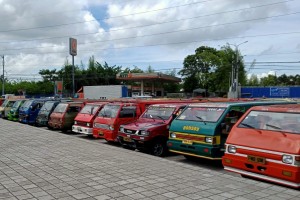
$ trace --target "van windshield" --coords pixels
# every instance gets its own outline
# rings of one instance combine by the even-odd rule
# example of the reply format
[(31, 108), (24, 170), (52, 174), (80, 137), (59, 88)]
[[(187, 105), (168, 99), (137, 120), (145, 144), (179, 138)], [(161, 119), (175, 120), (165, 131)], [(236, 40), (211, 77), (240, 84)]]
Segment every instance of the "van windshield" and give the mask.
[(66, 110), (68, 106), (67, 104), (58, 104), (54, 110), (53, 112), (56, 113), (64, 113)]
[(246, 128), (264, 130), (269, 130), (283, 132), (287, 132), (300, 134), (300, 113), (279, 112), (255, 111), (251, 111), (243, 120), (243, 121), (239, 123), (238, 127), (241, 128)]
[(50, 111), (52, 108), (54, 104), (54, 102), (45, 102), (45, 103), (40, 110), (43, 111)]
[(19, 100), (17, 101), (13, 104), (12, 108), (18, 108), (22, 102), (23, 101)]
[(3, 107), (7, 107), (6, 106), (8, 102), (8, 100), (5, 100), (2, 104), (1, 106)]
[(84, 108), (79, 112), (82, 114), (86, 114), (95, 115), (97, 111), (100, 106), (98, 105), (85, 105)]
[(120, 105), (105, 105), (101, 111), (99, 112), (98, 116), (103, 117), (111, 118), (115, 118), (117, 115), (120, 108)]
[(220, 117), (224, 112), (226, 108), (224, 107), (189, 107), (183, 111), (177, 118), (179, 120), (200, 121), (198, 122), (217, 122)]
[(31, 105), (33, 101), (34, 100), (27, 100), (29, 101), (25, 101), (25, 103), (20, 107), (23, 109), (28, 109)]
[(174, 111), (176, 109), (173, 107), (163, 107), (153, 106), (149, 106), (147, 110), (142, 116), (142, 118), (143, 118), (160, 119), (165, 120), (169, 119)]

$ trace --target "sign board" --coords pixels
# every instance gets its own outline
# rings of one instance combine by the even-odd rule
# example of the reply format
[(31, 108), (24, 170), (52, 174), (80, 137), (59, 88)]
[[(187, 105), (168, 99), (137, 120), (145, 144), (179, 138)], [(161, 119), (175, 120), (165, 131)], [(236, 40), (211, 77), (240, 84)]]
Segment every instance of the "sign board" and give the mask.
[(73, 56), (76, 56), (77, 54), (77, 39), (71, 38), (69, 38), (69, 54)]
[(62, 94), (63, 88), (63, 81), (55, 81), (56, 93), (57, 94)]
[(289, 97), (290, 93), (290, 88), (288, 87), (270, 87), (270, 97)]

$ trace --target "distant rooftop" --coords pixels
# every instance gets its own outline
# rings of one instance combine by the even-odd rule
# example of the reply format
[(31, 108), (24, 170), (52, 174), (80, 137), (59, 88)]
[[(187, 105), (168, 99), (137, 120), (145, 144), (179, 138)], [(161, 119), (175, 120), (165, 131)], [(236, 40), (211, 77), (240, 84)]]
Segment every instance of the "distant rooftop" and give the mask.
[(161, 73), (120, 73), (116, 75), (116, 79), (118, 80), (131, 81), (136, 81), (149, 80), (153, 81), (170, 82), (180, 82), (181, 80), (181, 79), (174, 76), (168, 75)]

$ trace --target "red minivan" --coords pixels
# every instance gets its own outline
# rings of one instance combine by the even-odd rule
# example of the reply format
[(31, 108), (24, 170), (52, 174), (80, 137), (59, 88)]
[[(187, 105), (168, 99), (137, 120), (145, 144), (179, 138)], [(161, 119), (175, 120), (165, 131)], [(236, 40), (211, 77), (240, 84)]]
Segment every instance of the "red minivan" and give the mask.
[(269, 181), (288, 186), (298, 188), (300, 187), (300, 104), (287, 104), (285, 105), (257, 106), (252, 108), (246, 112), (243, 116), (233, 127), (227, 139), (225, 154), (222, 159), (225, 170), (238, 173), (243, 176), (256, 178)]

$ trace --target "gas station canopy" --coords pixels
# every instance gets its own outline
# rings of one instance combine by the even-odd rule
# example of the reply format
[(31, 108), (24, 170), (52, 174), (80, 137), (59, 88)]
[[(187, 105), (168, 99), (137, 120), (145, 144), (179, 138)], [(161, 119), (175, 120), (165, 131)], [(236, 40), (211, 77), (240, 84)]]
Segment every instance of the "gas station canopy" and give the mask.
[(181, 82), (181, 79), (173, 76), (160, 73), (120, 73), (116, 75), (116, 79), (118, 80), (131, 81), (155, 81), (175, 83)]

